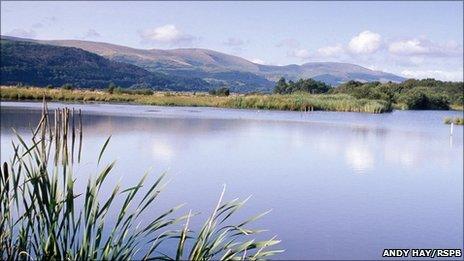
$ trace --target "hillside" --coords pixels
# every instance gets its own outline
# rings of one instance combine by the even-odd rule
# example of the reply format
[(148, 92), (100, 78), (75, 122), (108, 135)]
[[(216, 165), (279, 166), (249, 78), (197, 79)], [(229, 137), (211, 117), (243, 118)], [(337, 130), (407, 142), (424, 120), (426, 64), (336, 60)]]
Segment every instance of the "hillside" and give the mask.
[(291, 80), (297, 80), (301, 78), (313, 78), (335, 86), (351, 80), (361, 81), (402, 82), (405, 78), (392, 74), (368, 69), (354, 64), (327, 62), (315, 62), (298, 65), (277, 66), (256, 64), (240, 57), (205, 49), (193, 48), (176, 49), (168, 50), (150, 49), (146, 50), (105, 43), (74, 40), (28, 40), (60, 46), (77, 47), (101, 55), (112, 60), (136, 65), (153, 72), (162, 72), (170, 75), (201, 78), (216, 86), (226, 85), (235, 91), (271, 91), (275, 81), (281, 77)]
[(336, 86), (348, 81), (352, 80), (364, 82), (378, 81), (382, 82), (386, 82), (390, 81), (395, 82), (401, 82), (405, 80), (405, 78), (384, 72), (371, 70), (355, 64), (330, 62), (313, 62), (311, 63), (306, 63), (299, 66), (298, 65), (278, 66), (260, 66), (260, 71), (270, 79), (277, 80), (281, 77), (284, 77), (288, 79), (295, 80), (302, 78), (311, 78)]
[(121, 87), (149, 87), (154, 89), (167, 90), (206, 90), (211, 87), (208, 83), (197, 78), (185, 78), (150, 72), (134, 65), (113, 61), (98, 55), (78, 48), (57, 46), (21, 41), (14, 41), (3, 39), (1, 41), (1, 84), (13, 84), (20, 83), (38, 86), (44, 86), (48, 85), (59, 86), (68, 83), (77, 87), (88, 88), (105, 88), (112, 82)]

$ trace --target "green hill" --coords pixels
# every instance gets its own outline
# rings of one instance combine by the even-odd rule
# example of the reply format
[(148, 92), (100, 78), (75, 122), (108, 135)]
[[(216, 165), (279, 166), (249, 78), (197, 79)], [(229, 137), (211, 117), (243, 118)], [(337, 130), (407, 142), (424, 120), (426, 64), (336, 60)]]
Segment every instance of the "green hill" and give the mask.
[(78, 48), (57, 46), (23, 41), (13, 41), (1, 39), (1, 85), (24, 84), (38, 86), (59, 86), (67, 84), (82, 88), (105, 88), (112, 82), (117, 85), (126, 88), (151, 88), (157, 90), (175, 90), (179, 91), (192, 90), (211, 90), (211, 85), (205, 81), (198, 78), (187, 78), (148, 71), (134, 65), (113, 61), (93, 53), (88, 52)]

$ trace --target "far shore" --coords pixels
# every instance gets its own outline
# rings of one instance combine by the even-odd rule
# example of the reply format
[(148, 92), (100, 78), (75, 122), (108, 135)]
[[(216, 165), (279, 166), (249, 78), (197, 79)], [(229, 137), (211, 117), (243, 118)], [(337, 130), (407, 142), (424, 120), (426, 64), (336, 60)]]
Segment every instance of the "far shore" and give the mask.
[(108, 93), (107, 91), (99, 90), (76, 89), (72, 90), (31, 87), (1, 86), (1, 99), (6, 101), (23, 100), (40, 100), (45, 99), (51, 101), (86, 102), (108, 102), (129, 103), (147, 105), (170, 106), (213, 107), (225, 108), (248, 109), (284, 110), (297, 111), (329, 111), (352, 112), (382, 113), (392, 111), (391, 105), (386, 102), (381, 100), (357, 99), (347, 94), (309, 94), (303, 93), (283, 95), (277, 94), (232, 94), (228, 96), (217, 96), (206, 93), (184, 92), (156, 92), (148, 94), (122, 93)]
[[(202, 92), (177, 92), (159, 91), (151, 93), (140, 94), (136, 93), (109, 93), (104, 90), (95, 90), (79, 89), (69, 90), (57, 88), (53, 89), (48, 88), (30, 87), (0, 86), (1, 101), (10, 101), (41, 100), (44, 98), (49, 101), (84, 102), (126, 103), (146, 105), (171, 106), (210, 107), (244, 109), (278, 110), (297, 111), (329, 111), (350, 112), (383, 113), (402, 108), (402, 104), (395, 104), (393, 105), (381, 100), (358, 99), (346, 94), (312, 94), (302, 93), (281, 95), (279, 94), (263, 94), (259, 93), (247, 94), (239, 94), (233, 93), (228, 96), (217, 96)], [(457, 110), (462, 110), (462, 106), (452, 105), (450, 109)]]

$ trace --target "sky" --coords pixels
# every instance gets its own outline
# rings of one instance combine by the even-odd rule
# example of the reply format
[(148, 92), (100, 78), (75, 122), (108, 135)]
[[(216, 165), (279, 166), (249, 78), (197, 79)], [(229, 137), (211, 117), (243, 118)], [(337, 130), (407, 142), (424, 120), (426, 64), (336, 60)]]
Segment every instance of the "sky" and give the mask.
[(105, 42), (144, 49), (167, 49), (192, 47), (210, 49), (239, 56), (258, 63), (276, 65), (299, 64), (316, 61), (347, 62), (408, 77), (421, 78), (431, 77), (443, 80), (463, 81), (463, 2), (295, 2), (162, 2), (56, 2), (9, 2), (1, 1), (1, 34), (38, 39), (74, 39)]

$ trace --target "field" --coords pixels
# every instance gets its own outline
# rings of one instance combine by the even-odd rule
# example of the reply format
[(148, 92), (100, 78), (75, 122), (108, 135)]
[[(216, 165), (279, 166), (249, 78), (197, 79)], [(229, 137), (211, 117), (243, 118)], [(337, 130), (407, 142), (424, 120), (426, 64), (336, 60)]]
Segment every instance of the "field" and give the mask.
[(184, 93), (156, 92), (152, 94), (110, 93), (103, 91), (77, 90), (53, 89), (30, 87), (22, 87), (2, 86), (0, 88), (2, 100), (41, 100), (45, 97), (46, 100), (57, 101), (80, 102), (123, 102), (147, 105), (170, 106), (190, 106), (250, 109), (286, 110), (299, 111), (332, 111), (355, 112), (380, 113), (391, 111), (391, 104), (385, 101), (380, 100), (358, 99), (346, 94), (312, 94), (300, 93), (279, 95), (281, 94), (233, 94), (229, 96), (216, 96), (203, 93)]

